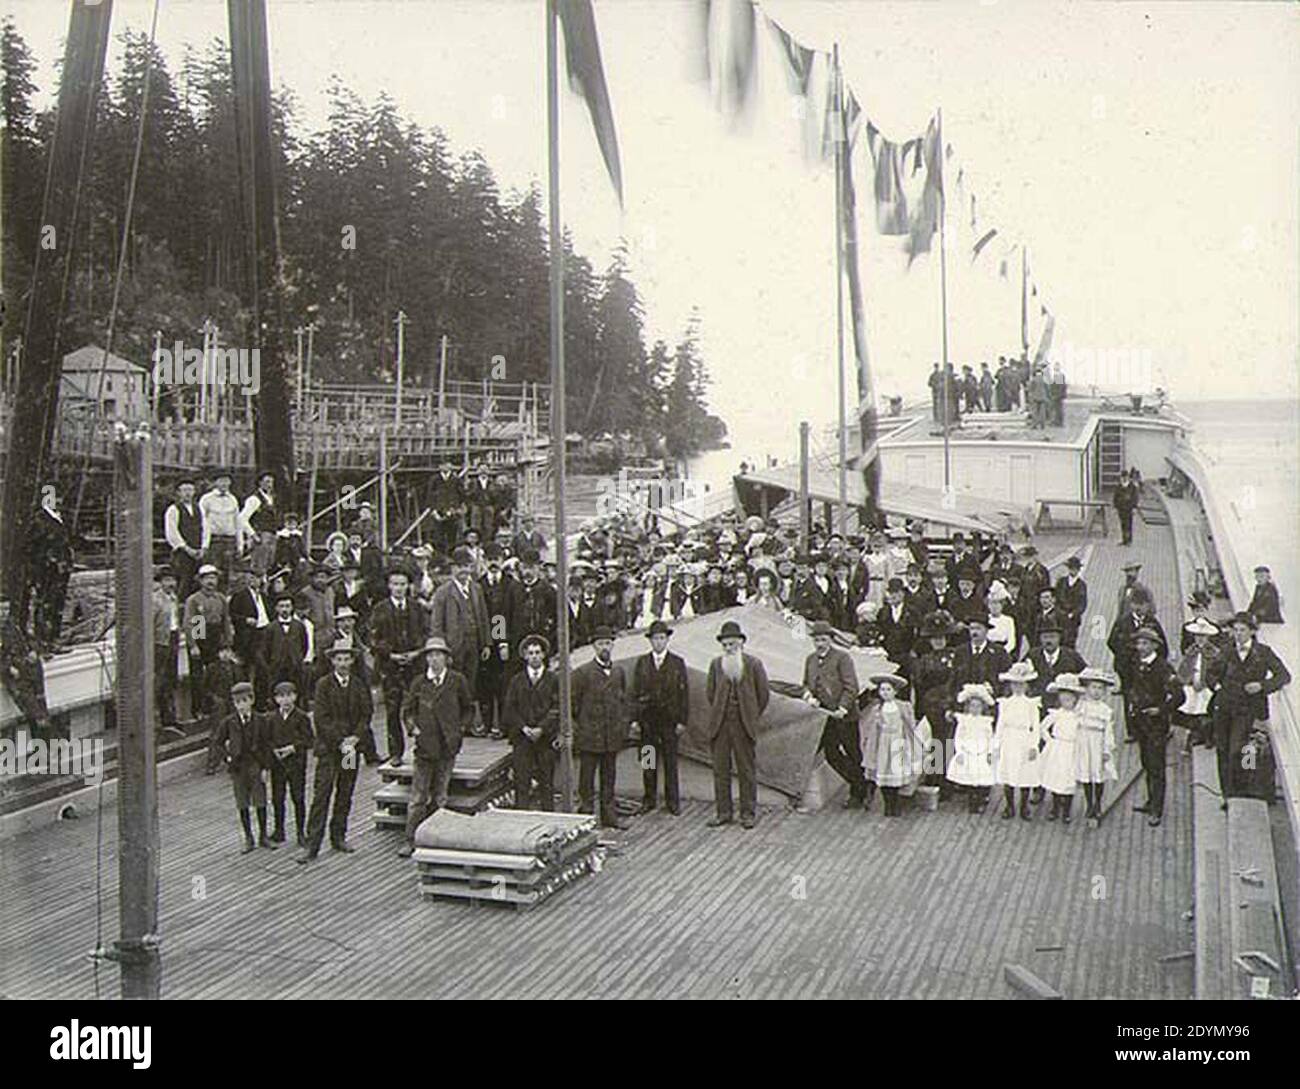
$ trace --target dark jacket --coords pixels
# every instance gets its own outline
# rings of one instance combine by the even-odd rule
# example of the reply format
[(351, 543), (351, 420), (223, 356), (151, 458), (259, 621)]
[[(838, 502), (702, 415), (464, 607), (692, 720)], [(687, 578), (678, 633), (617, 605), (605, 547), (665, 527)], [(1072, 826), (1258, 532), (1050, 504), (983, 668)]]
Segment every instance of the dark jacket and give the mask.
[(401, 718), (404, 726), (415, 733), (415, 750), (418, 756), (430, 759), (453, 760), (461, 748), (463, 736), (473, 724), (475, 707), (466, 678), (454, 669), (447, 668), (440, 683), (435, 684), (424, 671), (410, 684), (402, 705)]
[(1247, 610), (1255, 619), (1257, 623), (1269, 623), (1280, 624), (1284, 622), (1280, 609), (1280, 600), (1277, 588), (1272, 582), (1257, 584)]
[(891, 605), (886, 601), (877, 614), (876, 623), (882, 637), (882, 642), (889, 659), (905, 671), (909, 670), (912, 651), (916, 641), (919, 618), (914, 609), (905, 602), (899, 618), (895, 620)]
[(331, 672), (317, 682), (313, 703), (314, 724), (316, 733), (315, 754), (319, 757), (339, 757), (341, 743), (346, 736), (358, 737), (357, 748), (371, 762), (377, 762), (374, 739), (370, 727), (373, 705), (369, 687), (353, 674), (345, 689), (340, 685), (335, 673)]
[[(1063, 620), (1067, 620), (1069, 626), (1076, 637), (1083, 617), (1086, 613), (1088, 602), (1088, 594), (1086, 581), (1081, 577), (1071, 586), (1067, 575), (1057, 580), (1055, 591), (1058, 607), (1063, 611)], [(1065, 631), (1062, 635), (1067, 643), (1074, 642), (1070, 637), (1072, 631)]]
[(688, 677), (685, 660), (669, 650), (660, 669), (655, 668), (652, 653), (647, 653), (636, 660), (633, 667), (630, 694), (631, 715), (644, 729), (649, 728), (651, 732), (659, 728), (671, 729), (687, 722), (689, 713), (689, 694)]
[(486, 604), (481, 587), (471, 578), (467, 584), (467, 592), (463, 593), (452, 578), (434, 592), (430, 617), (430, 634), (443, 637), (456, 660), (476, 656), (489, 642), (489, 619)]
[(549, 670), (544, 670), (536, 685), (531, 684), (526, 666), (514, 675), (508, 686), (502, 711), (502, 719), (506, 734), (512, 744), (517, 745), (527, 740), (523, 733), (524, 726), (541, 727), (544, 739), (554, 739), (559, 733), (559, 695), (558, 676)]
[(1045, 652), (1041, 646), (1036, 647), (1029, 652), (1027, 659), (1033, 666), (1039, 677), (1029, 685), (1029, 694), (1041, 697), (1044, 710), (1058, 706), (1057, 694), (1046, 692), (1047, 685), (1058, 676), (1065, 673), (1079, 674), (1086, 666), (1086, 662), (1077, 651), (1063, 644), (1059, 650), (1054, 665), (1049, 663)]
[(1127, 703), (1134, 713), (1134, 722), (1130, 725), (1167, 723), (1170, 715), (1183, 702), (1184, 696), (1183, 688), (1173, 668), (1164, 656), (1157, 653), (1149, 663), (1144, 664), (1136, 659), (1132, 662), (1126, 682)]
[(296, 685), (302, 684), (302, 674), (308, 647), (308, 638), (305, 625), (298, 619), (290, 619), (287, 634), (278, 618), (273, 620), (263, 632), (264, 655), (269, 678), (273, 684), (282, 680), (291, 680)]
[(579, 751), (596, 753), (617, 752), (623, 748), (628, 738), (628, 710), (626, 698), (626, 680), (623, 670), (614, 664), (607, 677), (594, 660), (575, 669), (572, 674), (571, 695), (573, 712), (574, 748)]
[(210, 748), (224, 755), (231, 774), (255, 772), (270, 766), (271, 758), (267, 728), (261, 715), (251, 713), (248, 722), (242, 725), (237, 711), (222, 717), (210, 742)]
[(823, 660), (816, 652), (806, 656), (803, 677), (803, 687), (817, 699), (819, 707), (829, 712), (841, 709), (855, 714), (860, 689), (852, 658), (844, 651), (831, 646)]
[[(246, 665), (256, 664), (265, 666), (265, 628), (255, 628), (257, 611), (251, 587), (244, 587), (232, 595), (229, 600), (228, 613), (233, 631), (232, 647)], [(265, 595), (259, 591), (268, 621), (273, 614), (273, 610)]]
[(954, 662), (957, 684), (987, 684), (995, 695), (1001, 691), (1003, 686), (1000, 675), (1008, 670), (1011, 664), (1010, 656), (1003, 647), (987, 640), (978, 653), (969, 645), (959, 647), (956, 652)]
[(371, 610), (369, 643), (375, 658), (376, 667), (381, 677), (401, 672), (402, 667), (391, 658), (394, 653), (405, 653), (422, 648), (426, 638), (424, 610), (408, 596), (404, 610), (399, 610), (387, 596)]
[(556, 625), (556, 597), (554, 589), (539, 578), (530, 587), (522, 581), (513, 581), (507, 592), (507, 621), (513, 653), (517, 655), (520, 642), (527, 634), (539, 634), (545, 637), (552, 648), (556, 647), (555, 629)]
[(1113, 656), (1114, 669), (1123, 683), (1126, 679), (1136, 653), (1132, 639), (1143, 626), (1153, 628), (1159, 636), (1157, 651), (1158, 657), (1168, 657), (1168, 643), (1159, 623), (1152, 614), (1139, 622), (1132, 612), (1119, 617), (1113, 625), (1107, 640), (1107, 645)]
[[(1232, 716), (1248, 716), (1254, 721), (1267, 720), (1269, 716), (1268, 696), (1290, 682), (1291, 675), (1281, 660), (1271, 648), (1253, 639), (1244, 663), (1234, 645), (1227, 646), (1221, 654), (1211, 687), (1216, 690), (1216, 701), (1219, 710)], [(1260, 683), (1263, 690), (1253, 695), (1246, 692), (1244, 686), (1251, 681)]]
[[(743, 653), (743, 674), (735, 687), (742, 725), (752, 741), (757, 739), (757, 725), (769, 702), (770, 692), (767, 674), (760, 659)], [(732, 684), (722, 669), (722, 659), (720, 655), (712, 660), (707, 676), (706, 695), (710, 708), (708, 735), (711, 740), (720, 732), (727, 704), (727, 693)]]
[(287, 717), (283, 716), (277, 708), (267, 713), (263, 717), (268, 736), (268, 746), (271, 750), (289, 745), (294, 745), (294, 755), (305, 755), (314, 745), (314, 735), (309, 716), (296, 706)]

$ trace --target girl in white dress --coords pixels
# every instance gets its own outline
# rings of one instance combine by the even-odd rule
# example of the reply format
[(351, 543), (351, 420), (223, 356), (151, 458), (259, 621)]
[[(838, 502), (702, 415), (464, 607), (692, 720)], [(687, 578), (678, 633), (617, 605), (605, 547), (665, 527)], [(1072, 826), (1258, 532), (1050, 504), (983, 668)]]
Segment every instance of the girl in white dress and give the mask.
[(1086, 815), (1088, 828), (1097, 828), (1101, 818), (1101, 806), (1105, 782), (1118, 779), (1115, 754), (1114, 713), (1108, 699), (1118, 684), (1114, 675), (1105, 670), (1089, 667), (1079, 674), (1084, 693), (1077, 706), (1079, 717), (1079, 731), (1076, 745), (1077, 777), (1083, 788), (1086, 806)]
[(955, 715), (954, 752), (947, 769), (947, 779), (968, 789), (968, 812), (981, 813), (987, 804), (991, 786), (995, 783), (994, 764), (994, 719), (992, 713), (996, 701), (988, 684), (964, 684), (958, 693), (957, 704), (963, 709)]
[(999, 675), (999, 679), (1008, 685), (1009, 695), (998, 700), (995, 738), (997, 750), (996, 781), (1004, 786), (1004, 807), (1001, 818), (1009, 821), (1015, 814), (1015, 789), (1020, 789), (1020, 818), (1026, 821), (1031, 821), (1030, 792), (1041, 785), (1039, 765), (1041, 700), (1028, 695), (1028, 684), (1038, 677), (1032, 664), (1026, 660), (1015, 663), (1011, 669)]
[(1047, 820), (1054, 821), (1060, 819), (1064, 825), (1070, 825), (1073, 796), (1077, 788), (1077, 741), (1080, 717), (1076, 706), (1082, 691), (1082, 686), (1076, 674), (1062, 673), (1047, 685), (1047, 692), (1057, 694), (1059, 704), (1047, 713), (1041, 724), (1044, 746), (1041, 758), (1042, 785), (1052, 793), (1052, 806)]

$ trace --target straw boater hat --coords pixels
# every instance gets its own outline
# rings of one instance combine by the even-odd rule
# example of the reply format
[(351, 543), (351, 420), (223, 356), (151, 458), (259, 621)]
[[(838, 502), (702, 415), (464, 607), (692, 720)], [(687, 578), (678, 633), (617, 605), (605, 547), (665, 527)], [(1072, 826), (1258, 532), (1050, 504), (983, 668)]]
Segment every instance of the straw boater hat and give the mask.
[(984, 683), (968, 683), (963, 685), (958, 693), (956, 702), (960, 705), (972, 699), (978, 699), (988, 707), (993, 707), (996, 701), (989, 685)]
[(1071, 673), (1061, 673), (1047, 685), (1047, 692), (1055, 692), (1068, 691), (1078, 694), (1082, 694), (1082, 683), (1078, 675)]
[(216, 575), (220, 574), (219, 570), (214, 564), (202, 564), (198, 569), (197, 574), (198, 577), (202, 577), (209, 574)]
[(1028, 683), (1037, 679), (1038, 675), (1032, 663), (1027, 660), (1015, 662), (1010, 669), (1000, 674), (998, 678), (1002, 681)]
[(344, 605), (335, 610), (335, 622), (348, 618), (356, 618), (357, 614), (350, 606)]
[(1103, 683), (1112, 689), (1118, 686), (1118, 678), (1110, 671), (1097, 667), (1088, 666), (1077, 676), (1081, 684), (1095, 683)]
[(1140, 570), (1143, 566), (1140, 561), (1130, 560), (1122, 565), (1122, 569), (1126, 572)]
[(883, 683), (891, 684), (899, 696), (907, 688), (908, 682), (907, 678), (898, 673), (890, 670), (871, 673), (866, 680), (868, 688), (877, 688)]
[(591, 634), (591, 642), (594, 643), (602, 641), (614, 641), (614, 634), (611, 628), (605, 625), (601, 625), (594, 628)]
[(1220, 631), (1218, 626), (1204, 617), (1198, 617), (1184, 626), (1184, 630), (1193, 635), (1202, 635), (1211, 636), (1218, 635)]

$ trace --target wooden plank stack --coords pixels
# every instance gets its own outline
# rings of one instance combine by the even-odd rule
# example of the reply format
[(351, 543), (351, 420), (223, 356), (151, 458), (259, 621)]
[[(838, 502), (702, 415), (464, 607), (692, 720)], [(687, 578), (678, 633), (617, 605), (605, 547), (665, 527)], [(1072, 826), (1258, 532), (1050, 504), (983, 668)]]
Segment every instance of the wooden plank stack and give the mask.
[[(461, 813), (471, 814), (514, 803), (513, 785), (511, 775), (511, 748), (507, 742), (485, 738), (465, 737), (456, 759), (448, 795), (448, 808)], [(378, 767), (382, 782), (373, 795), (376, 806), (374, 821), (376, 828), (405, 828), (409, 793), (414, 773), (413, 754), (409, 749), (401, 765), (388, 761)]]
[(599, 834), (594, 816), (534, 811), (494, 809), (469, 817), (444, 810), (432, 815), (417, 829), (414, 859), (418, 870), (420, 895), (427, 897), (509, 904), (517, 910), (527, 910), (586, 875), (601, 870), (604, 855), (598, 845)]

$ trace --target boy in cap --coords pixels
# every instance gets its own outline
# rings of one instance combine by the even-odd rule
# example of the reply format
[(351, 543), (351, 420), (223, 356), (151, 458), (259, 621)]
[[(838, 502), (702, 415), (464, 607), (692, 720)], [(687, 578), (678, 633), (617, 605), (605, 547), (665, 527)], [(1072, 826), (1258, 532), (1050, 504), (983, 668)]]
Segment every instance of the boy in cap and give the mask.
[(276, 844), (285, 843), (286, 791), (292, 799), (298, 847), (306, 847), (305, 831), (307, 818), (306, 791), (307, 755), (314, 743), (314, 736), (308, 716), (296, 706), (297, 686), (292, 680), (282, 679), (275, 684), (272, 692), (276, 707), (264, 717), (271, 756), (270, 768), (272, 809), (275, 820), (271, 840)]
[(445, 640), (439, 636), (430, 636), (425, 643), (426, 668), (407, 689), (401, 709), (401, 722), (414, 743), (414, 774), (408, 806), (405, 843), (398, 855), (405, 858), (413, 855), (416, 830), (429, 814), (445, 806), (455, 763), (464, 735), (474, 723), (475, 706), (466, 677), (449, 667), (451, 655)]
[(655, 620), (646, 632), (650, 645), (650, 652), (638, 657), (633, 667), (630, 697), (633, 719), (631, 727), (634, 736), (639, 732), (642, 746), (640, 751), (643, 779), (642, 814), (654, 810), (657, 804), (658, 770), (661, 766), (664, 773), (665, 806), (671, 815), (680, 814), (680, 793), (678, 775), (678, 740), (685, 731), (689, 710), (689, 687), (685, 660), (667, 649), (673, 631), (663, 620)]
[[(235, 802), (244, 836), (243, 854), (251, 853), (258, 845), (271, 849), (276, 847), (267, 835), (267, 800), (263, 771), (270, 763), (270, 753), (265, 725), (254, 712), (254, 689), (251, 683), (242, 680), (230, 688), (234, 711), (222, 718), (212, 739), (212, 747), (222, 758), (230, 775)], [(253, 838), (249, 808), (256, 808), (259, 836), (256, 844)]]
[(502, 715), (507, 736), (512, 746), (515, 790), (516, 809), (551, 811), (554, 805), (553, 776), (559, 727), (559, 697), (557, 676), (546, 668), (550, 650), (549, 640), (539, 634), (529, 634), (519, 644), (519, 655), (524, 667), (513, 675), (507, 688)]

